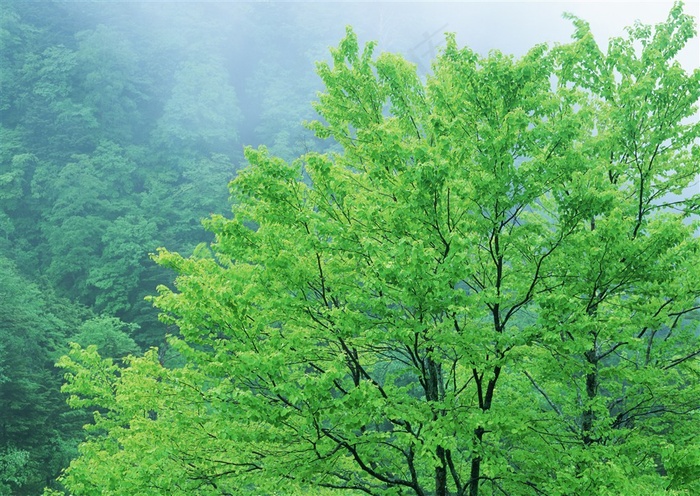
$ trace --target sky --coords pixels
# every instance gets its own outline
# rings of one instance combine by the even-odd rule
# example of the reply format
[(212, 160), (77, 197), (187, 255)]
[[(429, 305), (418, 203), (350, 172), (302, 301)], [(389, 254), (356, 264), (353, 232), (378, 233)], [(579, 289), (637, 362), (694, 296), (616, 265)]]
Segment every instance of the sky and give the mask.
[[(445, 38), (443, 32), (455, 32), (460, 45), (466, 45), (480, 53), (487, 53), (491, 48), (516, 55), (522, 55), (533, 45), (544, 42), (568, 42), (573, 31), (572, 22), (562, 17), (563, 12), (569, 12), (589, 22), (592, 30), (600, 45), (604, 47), (610, 37), (624, 35), (624, 27), (632, 25), (637, 19), (647, 25), (665, 21), (673, 1), (538, 1), (515, 0), (488, 2), (463, 1), (443, 2), (367, 2), (367, 17), (357, 31), (372, 39), (379, 37), (380, 45), (392, 52), (392, 35), (404, 39), (407, 33), (411, 33), (416, 43), (413, 55), (428, 61)], [(679, 56), (679, 60), (686, 69), (690, 70), (700, 67), (700, 39), (696, 36)], [(686, 2), (684, 9), (686, 13), (700, 19), (700, 1)], [(338, 4), (339, 16), (343, 7)]]

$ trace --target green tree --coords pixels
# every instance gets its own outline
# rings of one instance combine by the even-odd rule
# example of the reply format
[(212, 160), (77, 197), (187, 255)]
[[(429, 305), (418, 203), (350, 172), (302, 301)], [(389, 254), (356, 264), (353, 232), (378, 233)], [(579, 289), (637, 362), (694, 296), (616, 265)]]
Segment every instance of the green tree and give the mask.
[(672, 58), (695, 33), (693, 21), (677, 3), (666, 22), (653, 27), (636, 25), (601, 52), (584, 21), (576, 19), (574, 42), (557, 47), (536, 46), (518, 60), (495, 51), (483, 58), (450, 37), (424, 83), (412, 65), (392, 53), (374, 57), (372, 43), (361, 50), (352, 30), (332, 53), (332, 63), (317, 65), (326, 88), (315, 108), (325, 121), (309, 124), (319, 138), (334, 138), (343, 153), (309, 154), (290, 164), (261, 148), (245, 152), (250, 165), (230, 184), (234, 217), (214, 216), (204, 224), (216, 237), (211, 256), (184, 257), (162, 250), (155, 260), (177, 272), (176, 291), (161, 286), (155, 301), (164, 322), (180, 328), (170, 344), (187, 362), (171, 369), (154, 349), (121, 370), (93, 348), (75, 347), (62, 361), (72, 405), (99, 407), (92, 436), (61, 479), (73, 494), (289, 494), (331, 492), (421, 495), (537, 494), (568, 495), (691, 493), (698, 492), (700, 389), (698, 309), (700, 269), (700, 241), (696, 235), (699, 196), (669, 200), (693, 181), (700, 155), (700, 123), (688, 123), (700, 96), (700, 69), (688, 75)]
[(75, 342), (85, 347), (94, 345), (102, 356), (114, 358), (121, 358), (130, 354), (134, 354), (140, 351), (138, 346), (130, 336), (139, 328), (134, 324), (127, 324), (114, 317), (104, 316), (99, 316), (84, 322), (80, 327), (77, 334), (70, 339)]
[(27, 476), (27, 463), (29, 459), (29, 452), (10, 448), (6, 449), (0, 453), (0, 494), (5, 495), (11, 495), (13, 487), (21, 486), (26, 482)]
[[(36, 158), (29, 154), (21, 154), (13, 155), (9, 152), (10, 157), (3, 157), (3, 162), (10, 166), (4, 167), (0, 176), (0, 234), (2, 238), (0, 244), (5, 250), (9, 250), (9, 241), (15, 230), (15, 222), (13, 218), (22, 203), (22, 196), (26, 190), (25, 185), (25, 174), (28, 163), (33, 163)], [(10, 151), (13, 145), (17, 145), (17, 134), (0, 125), (0, 136), (5, 144), (2, 152)]]
[(143, 117), (140, 111), (146, 104), (150, 82), (144, 73), (142, 61), (129, 38), (117, 28), (98, 25), (95, 29), (77, 33), (75, 37), (77, 41), (76, 59), (80, 72), (80, 84), (75, 86), (83, 99), (84, 103), (92, 109), (100, 129), (95, 134), (103, 139), (110, 139), (122, 143), (144, 143), (144, 138), (136, 135), (141, 129)]
[[(117, 243), (125, 247), (128, 238), (136, 235), (128, 224), (139, 221), (131, 214), (137, 207), (133, 198), (137, 168), (128, 151), (113, 142), (106, 141), (101, 143), (93, 153), (76, 155), (55, 174), (50, 165), (41, 168), (35, 172), (32, 186), (36, 197), (52, 205), (43, 215), (42, 231), (48, 246), (49, 256), (46, 272), (48, 277), (55, 286), (64, 290), (66, 294), (87, 304), (94, 304), (98, 296), (91, 285), (103, 290), (109, 289), (103, 275), (93, 273), (109, 271), (109, 267), (94, 267), (101, 261), (101, 256), (116, 258), (125, 267), (130, 267), (138, 278), (138, 264), (133, 259), (133, 250), (121, 249), (116, 254), (111, 245)], [(102, 297), (102, 307), (126, 305), (125, 301), (109, 302), (124, 296), (119, 290)], [(127, 285), (134, 276), (122, 270), (113, 276), (123, 278), (117, 284)], [(148, 223), (140, 222), (144, 235), (148, 235)], [(119, 241), (113, 230), (117, 227), (121, 228)], [(138, 237), (139, 242), (148, 240)]]
[(48, 480), (54, 479), (76, 453), (76, 446), (82, 435), (80, 427), (87, 419), (82, 412), (73, 412), (64, 407), (60, 392), (61, 374), (52, 364), (67, 350), (67, 337), (84, 316), (85, 312), (66, 301), (58, 299), (25, 280), (7, 259), (0, 257), (0, 376), (0, 495), (18, 495), (37, 494)]
[(213, 56), (204, 56), (200, 54), (197, 60), (184, 61), (177, 70), (174, 76), (175, 81), (170, 98), (166, 102), (163, 113), (154, 132), (156, 144), (169, 150), (190, 154), (195, 151), (200, 152), (231, 152), (237, 140), (237, 125), (241, 118), (234, 87), (229, 82), (230, 78), (221, 60)]

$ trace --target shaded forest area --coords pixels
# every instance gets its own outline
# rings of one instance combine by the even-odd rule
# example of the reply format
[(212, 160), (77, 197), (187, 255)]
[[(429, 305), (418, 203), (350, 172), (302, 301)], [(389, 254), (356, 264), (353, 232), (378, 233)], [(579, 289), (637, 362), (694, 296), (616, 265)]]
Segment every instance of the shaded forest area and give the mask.
[(0, 11), (0, 352), (0, 494), (34, 494), (55, 478), (75, 452), (86, 416), (68, 411), (59, 389), (63, 374), (53, 366), (70, 341), (98, 344), (102, 355), (116, 357), (162, 344), (167, 330), (145, 296), (154, 293), (157, 284), (172, 279), (172, 274), (151, 262), (148, 255), (162, 245), (187, 254), (209, 239), (199, 222), (212, 213), (229, 211), (227, 185), (243, 161), (242, 144), (267, 143), (275, 153), (288, 158), (313, 148), (320, 149), (320, 142), (298, 124), (314, 115), (309, 102), (320, 85), (312, 66), (342, 34), (310, 22), (308, 14), (292, 6), (243, 4), (3, 2)]

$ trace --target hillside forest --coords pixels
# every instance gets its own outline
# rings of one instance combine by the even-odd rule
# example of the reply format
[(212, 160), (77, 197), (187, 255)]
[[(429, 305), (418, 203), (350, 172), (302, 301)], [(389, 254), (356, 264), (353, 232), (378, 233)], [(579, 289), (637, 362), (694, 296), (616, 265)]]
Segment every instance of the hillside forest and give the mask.
[[(422, 496), (700, 494), (700, 121), (700, 68), (688, 71), (675, 58), (696, 35), (696, 20), (677, 2), (658, 25), (634, 24), (611, 40), (596, 40), (587, 21), (570, 14), (571, 38), (566, 44), (536, 44), (519, 55), (474, 51), (449, 33), (427, 48), (412, 32), (393, 32), (378, 45), (337, 22), (332, 3), (301, 10), (295, 3), (33, 2), (3, 0), (0, 11), (0, 495), (411, 495)], [(344, 24), (362, 26), (365, 9), (347, 3)]]

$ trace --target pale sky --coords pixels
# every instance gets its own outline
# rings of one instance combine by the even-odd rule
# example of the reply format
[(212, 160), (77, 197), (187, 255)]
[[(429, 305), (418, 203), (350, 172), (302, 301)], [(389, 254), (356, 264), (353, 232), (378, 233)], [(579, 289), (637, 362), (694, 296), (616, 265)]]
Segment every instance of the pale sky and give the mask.
[[(416, 56), (423, 52), (427, 61), (430, 57), (430, 48), (442, 43), (444, 31), (456, 33), (459, 44), (468, 46), (483, 54), (493, 48), (517, 55), (525, 53), (529, 48), (538, 43), (568, 42), (574, 27), (570, 21), (562, 18), (562, 12), (569, 12), (589, 22), (596, 39), (604, 50), (610, 37), (625, 35), (624, 28), (633, 24), (637, 20), (651, 25), (664, 21), (674, 2), (669, 0), (659, 1), (620, 0), (614, 1), (543, 1), (513, 0), (488, 2), (464, 1), (430, 2), (367, 2), (366, 39), (378, 39), (387, 50), (392, 50), (390, 39), (400, 32), (404, 38), (407, 31), (413, 31), (416, 43), (425, 42), (416, 47)], [(700, 39), (696, 36), (679, 56), (679, 60), (688, 71), (700, 67)], [(684, 11), (700, 19), (700, 0), (685, 2)], [(365, 26), (358, 26), (359, 32)]]

